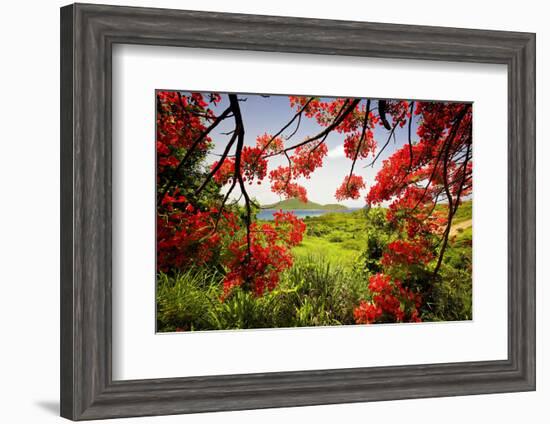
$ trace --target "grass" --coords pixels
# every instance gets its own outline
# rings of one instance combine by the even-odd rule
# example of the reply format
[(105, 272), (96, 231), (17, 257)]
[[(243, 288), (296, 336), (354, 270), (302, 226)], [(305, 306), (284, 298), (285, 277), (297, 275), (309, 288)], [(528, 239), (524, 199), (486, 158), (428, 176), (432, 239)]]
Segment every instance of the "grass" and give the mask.
[[(157, 328), (158, 332), (260, 328), (273, 328), (354, 324), (353, 311), (360, 301), (369, 297), (368, 276), (378, 271), (376, 265), (386, 244), (394, 235), (385, 220), (385, 210), (371, 210), (367, 218), (363, 210), (346, 213), (328, 213), (322, 216), (305, 218), (307, 229), (302, 243), (293, 249), (294, 261), (292, 268), (281, 274), (281, 280), (276, 289), (259, 298), (237, 287), (222, 301), (222, 273), (197, 268), (175, 275), (159, 274), (157, 282)], [(439, 278), (433, 281), (428, 277), (434, 264), (429, 264), (427, 273), (417, 275), (419, 283), (430, 280), (432, 286), (426, 299), (426, 306), (422, 319), (426, 321), (442, 321), (472, 319), (472, 252), (471, 201), (462, 203), (455, 216), (454, 227), (444, 259)]]
[(349, 213), (331, 213), (316, 217), (309, 217), (304, 220), (307, 226), (306, 234), (301, 244), (295, 247), (292, 252), (297, 259), (305, 259), (312, 257), (327, 261), (334, 265), (340, 265), (346, 267), (352, 267), (360, 256), (365, 246), (366, 241), (365, 224), (365, 218), (362, 210)]
[(453, 224), (458, 224), (464, 221), (470, 220), (471, 222), (472, 218), (472, 202), (473, 201), (469, 200), (467, 201), (463, 201), (463, 202), (459, 207), (457, 210), (453, 219)]
[[(367, 232), (365, 231), (367, 224), (364, 211), (360, 210), (350, 213), (330, 213), (316, 217), (309, 217), (305, 218), (307, 230), (302, 243), (293, 249), (293, 253), (296, 258), (302, 259), (313, 257), (327, 261), (333, 264), (351, 268), (356, 266), (357, 261), (365, 249), (367, 241)], [(471, 246), (472, 234), (471, 222), (472, 218), (472, 200), (463, 202), (454, 216), (451, 234), (453, 239), (451, 244)], [(443, 204), (440, 208), (446, 208)]]
[(273, 328), (353, 324), (353, 311), (358, 303), (367, 293), (367, 283), (365, 278), (340, 266), (335, 266), (320, 258), (296, 259), (295, 265), (281, 276), (281, 281), (277, 288), (261, 297), (257, 297), (236, 287), (222, 302), (221, 279), (219, 274), (208, 273), (201, 269), (194, 269), (174, 276), (160, 275), (157, 284), (157, 331), (162, 332), (208, 330), (257, 328)]

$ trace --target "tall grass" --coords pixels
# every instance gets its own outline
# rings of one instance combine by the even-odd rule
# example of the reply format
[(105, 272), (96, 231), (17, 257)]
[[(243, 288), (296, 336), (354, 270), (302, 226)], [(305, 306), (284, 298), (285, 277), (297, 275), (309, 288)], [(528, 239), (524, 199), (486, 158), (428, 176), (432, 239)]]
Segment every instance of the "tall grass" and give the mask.
[(157, 331), (162, 332), (173, 331), (216, 330), (246, 328), (269, 328), (337, 325), (342, 324), (353, 324), (353, 310), (359, 302), (367, 293), (367, 280), (358, 273), (352, 272), (341, 266), (333, 265), (319, 256), (305, 259), (298, 259), (290, 270), (282, 274), (280, 283), (276, 289), (260, 297), (236, 288), (223, 301), (221, 285), (222, 277), (219, 273), (209, 273), (199, 269), (195, 269), (175, 276), (160, 274), (157, 281)]
[(156, 298), (157, 302), (157, 331), (163, 332), (170, 331), (176, 331), (203, 330), (211, 328), (210, 311), (213, 306), (218, 300), (220, 293), (220, 286), (224, 276), (219, 273), (201, 269), (192, 268), (182, 273), (172, 276), (162, 273), (157, 276)]

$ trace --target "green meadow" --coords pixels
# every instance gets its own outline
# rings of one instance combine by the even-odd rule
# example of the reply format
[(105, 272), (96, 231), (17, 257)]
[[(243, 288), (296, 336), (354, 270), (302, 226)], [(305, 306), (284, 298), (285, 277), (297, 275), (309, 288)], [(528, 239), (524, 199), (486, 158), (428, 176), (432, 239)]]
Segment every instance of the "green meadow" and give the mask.
[[(239, 288), (234, 289), (226, 299), (222, 295), (223, 270), (192, 269), (174, 276), (160, 274), (157, 283), (157, 331), (181, 331), (340, 325), (354, 325), (353, 312), (359, 302), (369, 296), (368, 278), (379, 270), (379, 261), (385, 246), (397, 236), (385, 218), (386, 209), (378, 208), (346, 213), (332, 213), (304, 219), (307, 229), (301, 244), (292, 249), (295, 264), (281, 275), (281, 280), (276, 289), (260, 297)], [(429, 270), (435, 264), (429, 263), (426, 269), (413, 269), (407, 276), (411, 284), (431, 284), (430, 297), (426, 300), (422, 315), (422, 321), (468, 320), (472, 318), (472, 204), (470, 200), (460, 206), (455, 216), (439, 277), (435, 280), (431, 279)]]
[(353, 267), (360, 256), (367, 240), (365, 211), (359, 210), (349, 213), (331, 213), (315, 217), (307, 217), (303, 220), (307, 226), (306, 233), (301, 244), (292, 249), (296, 259), (314, 258), (325, 261), (337, 266), (348, 268)]
[[(362, 256), (369, 237), (369, 213), (364, 210), (359, 210), (349, 213), (331, 213), (316, 217), (307, 217), (303, 220), (307, 226), (306, 234), (301, 244), (293, 249), (294, 256), (298, 259), (316, 258), (330, 263), (336, 266), (342, 266), (346, 268), (352, 268), (358, 266), (358, 261)], [(471, 251), (472, 229), (472, 201), (461, 204), (454, 217), (450, 235), (450, 256), (454, 255), (452, 251), (466, 249)]]

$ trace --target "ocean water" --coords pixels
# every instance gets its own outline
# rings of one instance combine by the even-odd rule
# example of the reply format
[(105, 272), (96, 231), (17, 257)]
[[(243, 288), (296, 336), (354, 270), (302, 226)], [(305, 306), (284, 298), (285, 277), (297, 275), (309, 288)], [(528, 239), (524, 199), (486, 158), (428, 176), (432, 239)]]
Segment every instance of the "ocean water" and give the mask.
[[(350, 213), (360, 209), (361, 208), (349, 208), (351, 209), (331, 210), (318, 210), (306, 209), (308, 210), (299, 209), (284, 211), (287, 212), (291, 212), (300, 218), (320, 216), (329, 213)], [(273, 214), (279, 211), (279, 209), (264, 209), (259, 212), (256, 216), (258, 220), (274, 220)]]

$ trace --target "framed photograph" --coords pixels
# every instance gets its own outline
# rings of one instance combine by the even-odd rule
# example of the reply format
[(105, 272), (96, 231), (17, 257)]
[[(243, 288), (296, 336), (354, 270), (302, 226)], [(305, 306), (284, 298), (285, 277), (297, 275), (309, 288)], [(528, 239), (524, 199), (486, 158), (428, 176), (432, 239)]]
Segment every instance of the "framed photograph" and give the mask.
[(77, 4), (61, 8), (61, 416), (80, 420), (535, 390), (535, 34), (525, 33)]

